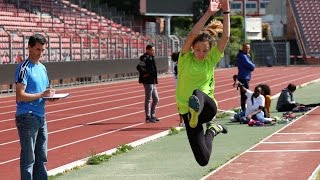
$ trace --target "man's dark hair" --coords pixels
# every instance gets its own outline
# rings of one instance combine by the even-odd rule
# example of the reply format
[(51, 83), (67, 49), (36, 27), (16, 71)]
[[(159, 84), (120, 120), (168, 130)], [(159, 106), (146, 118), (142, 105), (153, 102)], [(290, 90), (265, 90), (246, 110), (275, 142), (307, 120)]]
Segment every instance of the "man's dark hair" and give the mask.
[(294, 92), (296, 89), (296, 85), (290, 83), (287, 88), (289, 91)]
[(153, 45), (149, 44), (146, 46), (146, 50), (149, 50), (153, 48), (155, 46)]
[(30, 36), (28, 43), (28, 45), (31, 45), (29, 46), (33, 47), (37, 44), (35, 43), (39, 43), (43, 45), (47, 43), (47, 41), (45, 37), (41, 34), (32, 34), (34, 35)]

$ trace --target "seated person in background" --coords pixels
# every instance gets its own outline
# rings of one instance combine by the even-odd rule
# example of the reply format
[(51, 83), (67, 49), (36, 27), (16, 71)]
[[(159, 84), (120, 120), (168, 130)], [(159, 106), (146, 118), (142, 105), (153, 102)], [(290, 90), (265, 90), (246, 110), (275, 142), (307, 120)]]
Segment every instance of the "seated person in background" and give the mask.
[[(270, 113), (271, 99), (272, 101), (271, 96), (271, 90), (269, 85), (265, 84), (260, 84), (257, 86), (261, 87), (261, 93), (264, 97), (265, 98), (264, 111), (264, 116), (266, 117), (270, 117)], [(237, 75), (234, 75), (233, 78), (234, 82), (233, 87), (235, 87), (238, 83), (237, 79)], [(237, 88), (238, 90), (238, 87)]]
[(238, 88), (239, 86), (240, 88), (240, 90), (248, 97), (246, 101), (246, 109), (245, 116), (249, 122), (250, 118), (251, 119), (259, 121), (262, 123), (268, 124), (272, 123), (272, 120), (270, 119), (266, 119), (264, 115), (265, 103), (265, 97), (261, 94), (262, 90), (261, 86), (259, 86), (259, 85), (255, 87), (254, 92), (250, 91), (250, 90), (245, 88), (240, 82), (236, 82)]
[(261, 93), (265, 98), (265, 117), (270, 117), (270, 113), (271, 101), (272, 101), (271, 96), (271, 90), (269, 85), (265, 84), (261, 84), (257, 85), (260, 86), (262, 90)]
[(295, 111), (299, 111), (299, 109), (305, 109), (301, 111), (307, 111), (306, 109), (310, 107), (315, 107), (320, 105), (320, 103), (312, 104), (308, 104), (306, 105), (295, 102), (293, 95), (296, 89), (296, 85), (290, 83), (287, 87), (282, 90), (280, 95), (278, 99), (276, 109), (280, 112)]

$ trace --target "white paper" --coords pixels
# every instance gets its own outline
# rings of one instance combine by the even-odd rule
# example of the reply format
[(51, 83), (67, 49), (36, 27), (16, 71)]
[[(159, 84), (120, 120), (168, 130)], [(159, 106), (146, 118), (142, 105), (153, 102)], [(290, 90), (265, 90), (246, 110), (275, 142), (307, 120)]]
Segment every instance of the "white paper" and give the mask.
[(44, 97), (45, 99), (49, 99), (60, 98), (64, 98), (69, 96), (69, 93), (62, 93), (58, 94), (54, 94), (53, 96)]

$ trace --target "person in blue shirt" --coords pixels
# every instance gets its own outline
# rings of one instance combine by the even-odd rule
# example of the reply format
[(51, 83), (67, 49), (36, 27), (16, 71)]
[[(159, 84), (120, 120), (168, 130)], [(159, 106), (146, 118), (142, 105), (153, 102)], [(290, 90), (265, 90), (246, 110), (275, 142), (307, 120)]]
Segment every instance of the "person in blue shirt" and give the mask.
[[(239, 52), (236, 57), (238, 70), (238, 75), (237, 77), (239, 82), (247, 89), (249, 89), (249, 81), (251, 80), (251, 76), (252, 70), (253, 72), (255, 68), (255, 64), (252, 62), (249, 52), (250, 54), (250, 44), (246, 43), (242, 45), (242, 50), (239, 50)], [(244, 113), (246, 110), (246, 100), (247, 98), (245, 94), (241, 91), (240, 90), (241, 102), (241, 109)]]
[[(47, 125), (45, 117), (45, 104), (46, 100), (44, 97), (54, 96), (55, 90), (49, 88), (49, 82), (46, 68), (39, 60), (45, 50), (47, 42), (46, 38), (40, 34), (34, 34), (29, 39), (28, 43), (29, 57), (20, 63), (17, 67), (15, 75), (16, 91), (16, 114), (15, 119), (20, 141), (21, 150), (20, 155), (20, 172), (22, 180), (44, 180), (48, 179), (47, 171), (45, 166), (47, 162), (47, 144), (48, 140)], [(56, 101), (52, 97), (49, 101)]]

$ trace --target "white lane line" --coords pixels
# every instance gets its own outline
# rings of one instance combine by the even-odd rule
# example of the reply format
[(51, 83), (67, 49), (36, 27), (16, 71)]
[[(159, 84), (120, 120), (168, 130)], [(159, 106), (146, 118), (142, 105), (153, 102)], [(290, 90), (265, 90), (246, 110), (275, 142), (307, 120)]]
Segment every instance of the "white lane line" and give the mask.
[(320, 149), (308, 149), (304, 150), (254, 150), (246, 151), (249, 153), (267, 153), (282, 152), (320, 152)]
[[(89, 91), (94, 91), (95, 93), (84, 94), (80, 95), (75, 95), (75, 97), (89, 96), (90, 95), (99, 94), (103, 93), (104, 94), (106, 93), (104, 89), (104, 91), (95, 92), (100, 89), (99, 87), (95, 90), (86, 90)], [(165, 83), (163, 83), (162, 86), (159, 86), (159, 89), (174, 86), (173, 83), (169, 82)], [(215, 93), (215, 95), (225, 93), (230, 91), (234, 91), (234, 88), (231, 88), (231, 89), (220, 92)], [(262, 78), (269, 79), (269, 80), (263, 82), (271, 82), (279, 79), (272, 78), (268, 78), (264, 77)], [(283, 76), (280, 78), (285, 79), (289, 78), (292, 76), (296, 76), (296, 74), (292, 74), (294, 75)], [(228, 84), (223, 83), (223, 85), (219, 85), (214, 88), (217, 88), (227, 86), (231, 86)], [(296, 80), (301, 79), (303, 79), (310, 76), (314, 76), (314, 74), (306, 76), (301, 76), (301, 78), (296, 78)], [(0, 113), (0, 114), (13, 113), (16, 111), (6, 111), (8, 112)], [(48, 107), (54, 106), (58, 106), (60, 104), (49, 104)], [(141, 88), (138, 86), (130, 86), (131, 90), (133, 88)], [(109, 92), (115, 92), (119, 90), (117, 89), (108, 91)], [(171, 84), (168, 86), (163, 86), (163, 84)], [(285, 83), (280, 83), (282, 84), (275, 85), (275, 86), (279, 86)], [(257, 82), (258, 83), (253, 83), (252, 85), (260, 84)], [(278, 76), (277, 74), (273, 74), (272, 76)], [(216, 84), (219, 82), (221, 82), (222, 81), (217, 81)], [(72, 103), (71, 100), (70, 102), (66, 102), (68, 103)], [(142, 91), (140, 90), (138, 91), (134, 91), (137, 92)], [(74, 94), (78, 93), (76, 92), (72, 93)], [(260, 78), (256, 78), (255, 80), (259, 79)], [(16, 105), (14, 104), (13, 104), (12, 107)], [(273, 87), (275, 87), (274, 86), (270, 86)], [(307, 84), (306, 82), (305, 84)], [(117, 95), (116, 93), (115, 95)], [(0, 108), (2, 108), (1, 106)]]
[[(54, 175), (56, 174), (65, 172), (66, 170), (70, 170), (74, 168), (75, 167), (84, 165), (90, 157), (88, 157), (86, 158), (72, 162), (67, 164), (53, 169), (49, 171), (48, 172), (49, 175)], [(154, 140), (165, 136), (169, 134), (170, 132), (170, 130), (166, 130), (166, 131), (161, 132), (135, 141), (128, 144), (134, 147), (141, 145)], [(110, 155), (117, 151), (117, 148), (114, 148), (98, 154), (96, 155), (101, 155), (105, 154)], [(174, 116), (176, 116), (176, 114), (172, 114), (167, 116), (162, 117), (162, 118), (166, 118)], [(179, 127), (177, 127), (177, 129), (182, 129)]]
[[(143, 97), (146, 96), (143, 94), (139, 94), (141, 95), (134, 96), (130, 96), (126, 98), (118, 99), (110, 101), (101, 101), (96, 103), (88, 104), (80, 106), (81, 105), (70, 108), (68, 108), (52, 111), (47, 112), (46, 114), (54, 114), (58, 112), (62, 112), (65, 111), (78, 109), (82, 108), (89, 107), (96, 105), (99, 105), (111, 103), (128, 100), (131, 99)], [(91, 100), (100, 99), (100, 97), (96, 98), (92, 98), (83, 100), (76, 101), (63, 103), (66, 104), (75, 102), (79, 102)], [(165, 93), (173, 91), (174, 90), (170, 89), (168, 90), (167, 90), (159, 92), (159, 94)], [(0, 121), (0, 123), (6, 121), (10, 121), (15, 119), (13, 118), (11, 119)], [(174, 97), (172, 96), (167, 96), (163, 98), (161, 99), (164, 99), (168, 97)], [(5, 130), (1, 130), (0, 132), (3, 132), (7, 130)], [(92, 111), (93, 113), (99, 111)], [(119, 106), (122, 107), (127, 107), (125, 106)], [(139, 103), (142, 103), (140, 100)], [(136, 104), (138, 103), (134, 103), (132, 104)], [(11, 111), (14, 112), (16, 111)], [(126, 94), (128, 94), (127, 92)], [(84, 113), (83, 115), (85, 115)], [(50, 122), (49, 120), (48, 122)], [(60, 105), (61, 107), (61, 104)]]
[[(250, 151), (264, 142), (268, 139), (272, 137), (275, 134), (283, 130), (295, 122), (298, 121), (303, 117), (305, 116), (301, 116), (299, 117), (291, 123), (286, 125), (280, 129), (273, 133), (268, 136), (258, 143), (252, 146), (252, 147), (241, 153), (237, 156), (236, 156), (230, 160), (228, 161), (224, 164), (220, 166), (216, 169), (211, 172), (199, 180), (204, 180), (212, 175), (226, 166), (230, 164), (236, 160), (241, 156)], [(304, 115), (306, 115), (310, 113), (316, 109), (315, 107), (314, 109), (313, 109), (309, 111)]]
[[(97, 120), (93, 122), (86, 123), (82, 125), (72, 126), (67, 128), (61, 129), (54, 131), (48, 133), (48, 134), (52, 134), (65, 131), (72, 129), (73, 129), (97, 123), (108, 121), (124, 117), (129, 116), (136, 114), (138, 114), (144, 112), (144, 110), (140, 110), (142, 111), (137, 111), (133, 113), (129, 113), (119, 116), (109, 118), (98, 120)], [(1, 143), (0, 146), (2, 146), (14, 143), (19, 142), (19, 140), (12, 140), (14, 141), (4, 142), (6, 143)], [(168, 106), (175, 105), (175, 103), (170, 103), (172, 104), (161, 105), (163, 106), (158, 106), (158, 109), (160, 109)], [(53, 121), (49, 121), (51, 122), (64, 120), (70, 118), (60, 118), (62, 119), (57, 119)], [(108, 109), (104, 111), (111, 110), (113, 110), (112, 109)], [(118, 107), (114, 108), (113, 109), (115, 109), (120, 108)], [(76, 115), (78, 116), (82, 116), (83, 114), (81, 115)], [(90, 114), (92, 113), (88, 113), (86, 114)], [(132, 103), (131, 105), (133, 105)]]
[(308, 132), (304, 133), (278, 133), (276, 134), (283, 135), (320, 135), (320, 132)]
[(293, 141), (279, 142), (274, 141), (270, 142), (272, 141), (268, 141), (266, 142), (262, 142), (262, 144), (296, 144), (311, 143), (320, 143), (320, 141)]
[[(89, 140), (96, 138), (113, 133), (123, 130), (132, 128), (140, 125), (145, 124), (144, 122), (142, 123), (138, 123), (128, 126), (114, 130), (110, 131), (100, 134), (86, 138), (81, 139), (76, 141), (72, 141), (71, 143), (67, 143), (62, 145), (51, 148), (48, 149), (48, 152), (54, 150), (58, 149), (75, 144)], [(1, 162), (0, 161), (0, 165), (15, 161), (21, 159), (19, 158), (16, 158)], [(172, 116), (176, 116), (177, 115), (176, 113), (174, 114), (168, 115), (160, 118), (163, 118), (161, 119), (167, 118)], [(99, 122), (101, 122), (104, 120), (100, 120)], [(135, 145), (138, 145), (136, 142)], [(140, 141), (142, 143), (139, 139), (138, 141)], [(82, 126), (84, 126), (83, 124)], [(144, 141), (143, 143), (145, 143)], [(98, 121), (96, 122), (97, 123)]]
[[(139, 87), (139, 90), (131, 91), (130, 92), (116, 93), (112, 93), (115, 92), (119, 92), (119, 90), (111, 91), (106, 92), (106, 91), (103, 92), (86, 94), (73, 96), (72, 94), (72, 97), (76, 97), (76, 98), (85, 96), (89, 96), (92, 98), (85, 98), (80, 100), (76, 100), (65, 102), (63, 102), (63, 105), (68, 104), (70, 104), (80, 102), (85, 102), (90, 100), (94, 100), (106, 98), (123, 95), (126, 95), (140, 92), (144, 92), (144, 90)], [(49, 104), (45, 107), (47, 108), (48, 107), (62, 106), (61, 105), (60, 103), (57, 103), (53, 104)], [(11, 111), (8, 111), (0, 113), (0, 115), (2, 114), (6, 114), (15, 113), (15, 110)], [(172, 86), (170, 86), (163, 86), (157, 89), (169, 89), (167, 88)], [(161, 91), (158, 93), (174, 91), (174, 89), (170, 89), (165, 91)], [(140, 93), (142, 94), (138, 96), (133, 96), (135, 97), (139, 97), (143, 95), (144, 97), (144, 93)], [(52, 111), (47, 113), (48, 114), (53, 113), (58, 111)], [(6, 120), (1, 120), (0, 122), (4, 122)], [(118, 99), (119, 101), (122, 100), (126, 100), (124, 99)], [(98, 95), (100, 94), (105, 94), (103, 95)], [(130, 89), (132, 90), (132, 88)], [(13, 106), (15, 106), (14, 104)]]

